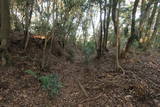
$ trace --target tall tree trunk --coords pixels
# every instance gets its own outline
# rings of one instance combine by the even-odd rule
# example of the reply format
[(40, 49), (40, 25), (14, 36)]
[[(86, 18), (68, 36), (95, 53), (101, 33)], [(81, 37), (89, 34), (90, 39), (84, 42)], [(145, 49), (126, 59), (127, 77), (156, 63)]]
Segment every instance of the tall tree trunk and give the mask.
[[(139, 40), (142, 36), (142, 32), (143, 34), (144, 27), (143, 22), (144, 24), (144, 19), (146, 12), (145, 13), (146, 9), (145, 8), (146, 4), (146, 0), (141, 0), (141, 10), (140, 14), (141, 12), (140, 16), (139, 29), (138, 36), (139, 34)], [(141, 45), (139, 42), (139, 47)]]
[(25, 16), (24, 21), (25, 22), (24, 25), (24, 49), (25, 47), (25, 46), (28, 34), (29, 24), (29, 4), (30, 6), (29, 1), (26, 1), (26, 5), (25, 3), (26, 9), (24, 11)]
[(106, 19), (107, 5), (107, 0), (105, 0), (104, 10), (104, 14), (103, 25), (103, 32), (104, 30), (103, 38), (102, 49), (103, 47), (102, 51), (106, 50), (105, 49), (105, 45), (106, 33)]
[(160, 25), (159, 26), (160, 20), (160, 5), (159, 5), (158, 9), (159, 7), (158, 12), (156, 19), (156, 22), (154, 26), (154, 31), (153, 29), (152, 37), (155, 36)]
[[(150, 39), (152, 25), (153, 25), (154, 18), (157, 10), (158, 2), (157, 0), (154, 4), (154, 5), (150, 18), (148, 20), (147, 29), (146, 27), (146, 32), (145, 36), (149, 37)], [(159, 2), (160, 2), (160, 1), (159, 0)]]
[(104, 39), (105, 47), (104, 47), (107, 51), (108, 49), (107, 48), (107, 44), (109, 31), (110, 20), (111, 8), (112, 6), (111, 5), (112, 3), (111, 2), (113, 1), (109, 0), (109, 8), (107, 16), (106, 29), (105, 28), (106, 32), (106, 36), (105, 37), (107, 38)]
[[(27, 21), (25, 22), (26, 25), (25, 25), (25, 46), (24, 46), (24, 49), (26, 49), (28, 45), (29, 42), (29, 39), (30, 39), (29, 28), (31, 23), (32, 13), (33, 13), (33, 6), (34, 6), (34, 3), (35, 3), (34, 0), (32, 0), (31, 4), (28, 2), (26, 4), (27, 9), (26, 9), (26, 16), (25, 17), (26, 17), (26, 20), (25, 21)], [(28, 10), (27, 10), (28, 9)]]
[(139, 25), (139, 38), (143, 37), (144, 36), (145, 24), (149, 14), (149, 10), (154, 1), (157, 1), (155, 0), (149, 0), (147, 4), (146, 5), (146, 0), (142, 0), (141, 9), (141, 17)]
[(103, 33), (103, 29), (102, 16), (102, 5), (101, 0), (99, 4), (100, 6), (100, 33), (99, 42), (99, 46), (97, 52), (98, 58), (100, 58), (102, 54), (102, 39)]
[(158, 12), (156, 19), (156, 20), (152, 34), (150, 39), (148, 43), (147, 42), (148, 46), (151, 46), (152, 42), (156, 36), (157, 34), (158, 28), (160, 27), (159, 22), (160, 24), (160, 5), (159, 5), (158, 9), (159, 7)]
[(119, 11), (118, 10), (120, 9), (117, 9), (118, 4), (119, 4), (118, 0), (113, 0), (112, 7), (112, 18), (114, 26), (114, 30), (116, 39), (116, 71), (119, 71), (121, 67), (119, 63), (119, 59), (120, 47), (120, 36), (119, 21)]
[(58, 22), (59, 13), (58, 8), (59, 8), (58, 5), (57, 0), (56, 1), (56, 6), (55, 4), (56, 8), (56, 21)]
[(138, 5), (139, 1), (140, 0), (135, 0), (133, 9), (132, 14), (132, 18), (131, 31), (131, 35), (128, 40), (125, 48), (125, 52), (126, 54), (129, 50), (129, 49), (131, 46), (133, 42), (137, 35), (138, 36), (137, 34), (136, 36), (135, 27), (135, 19)]
[(95, 26), (93, 20), (93, 14), (92, 13), (94, 12), (91, 12), (90, 16), (91, 14), (91, 20), (93, 32), (93, 34), (95, 45), (96, 50), (97, 48), (97, 43), (95, 30)]
[[(1, 0), (0, 3), (0, 30), (1, 30), (1, 9), (2, 11), (1, 4)], [(0, 32), (1, 32), (1, 31), (0, 31)]]
[(1, 9), (0, 7), (1, 19), (0, 17), (1, 21), (0, 20), (1, 24), (0, 37), (0, 44), (1, 58), (2, 61), (1, 65), (3, 66), (7, 64), (7, 55), (6, 57), (7, 53), (7, 40), (9, 35), (10, 29), (10, 18), (9, 5), (9, 1), (7, 0), (2, 0), (0, 1), (0, 5)]
[(52, 32), (51, 37), (52, 35), (51, 40), (50, 49), (51, 51), (53, 47), (53, 43), (54, 33), (54, 29), (53, 31), (55, 20), (55, 0), (53, 0), (52, 9), (52, 30), (51, 34)]
[[(47, 58), (46, 55), (47, 44), (49, 39), (50, 36), (51, 38), (51, 35), (47, 34), (46, 36), (44, 45), (43, 50), (42, 63), (41, 68), (42, 66), (42, 70), (44, 70), (46, 63)], [(47, 13), (49, 13), (49, 9), (51, 4), (50, 5), (50, 1), (47, 1)], [(47, 16), (47, 23), (49, 23), (50, 16)], [(47, 31), (47, 28), (46, 29)], [(47, 39), (47, 37), (48, 37), (48, 38)]]

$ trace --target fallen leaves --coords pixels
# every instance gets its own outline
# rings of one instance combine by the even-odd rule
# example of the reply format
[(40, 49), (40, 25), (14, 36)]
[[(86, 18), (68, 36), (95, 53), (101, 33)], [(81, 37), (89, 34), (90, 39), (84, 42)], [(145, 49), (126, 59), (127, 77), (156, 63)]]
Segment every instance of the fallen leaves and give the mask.
[(133, 96), (131, 95), (127, 95), (124, 97), (126, 101), (131, 101), (133, 98)]
[(0, 101), (4, 100), (3, 99), (2, 95), (1, 97), (0, 95)]
[(80, 102), (81, 103), (83, 103), (96, 100), (100, 98), (103, 94), (101, 93), (95, 97), (91, 98), (88, 98)]

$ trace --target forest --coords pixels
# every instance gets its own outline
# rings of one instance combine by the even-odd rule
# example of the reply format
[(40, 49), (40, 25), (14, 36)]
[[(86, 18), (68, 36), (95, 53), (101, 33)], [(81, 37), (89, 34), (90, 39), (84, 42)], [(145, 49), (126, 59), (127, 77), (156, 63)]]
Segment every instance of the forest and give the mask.
[(160, 107), (160, 24), (160, 0), (0, 0), (0, 107)]

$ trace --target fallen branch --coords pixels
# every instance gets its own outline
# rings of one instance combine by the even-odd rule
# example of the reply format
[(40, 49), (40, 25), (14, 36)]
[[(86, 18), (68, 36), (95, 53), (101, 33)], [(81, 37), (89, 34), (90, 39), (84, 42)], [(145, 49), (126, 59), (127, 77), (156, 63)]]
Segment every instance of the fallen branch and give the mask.
[(75, 80), (78, 84), (85, 96), (88, 97), (89, 96), (87, 92), (84, 87), (79, 80), (74, 77)]
[(82, 90), (86, 97), (88, 97), (89, 96), (87, 92), (83, 86), (80, 82), (81, 81), (77, 80), (79, 86)]
[(86, 102), (93, 101), (99, 99), (102, 95), (103, 94), (99, 94), (98, 96), (92, 98), (88, 98), (80, 102), (81, 104)]

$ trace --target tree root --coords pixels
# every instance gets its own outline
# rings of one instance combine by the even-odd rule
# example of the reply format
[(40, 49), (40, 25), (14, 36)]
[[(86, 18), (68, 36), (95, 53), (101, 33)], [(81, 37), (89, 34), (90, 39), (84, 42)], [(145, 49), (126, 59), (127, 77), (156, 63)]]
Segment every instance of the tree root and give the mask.
[(118, 72), (120, 69), (123, 73), (121, 74), (124, 75), (127, 73), (125, 71), (119, 63), (118, 68)]

